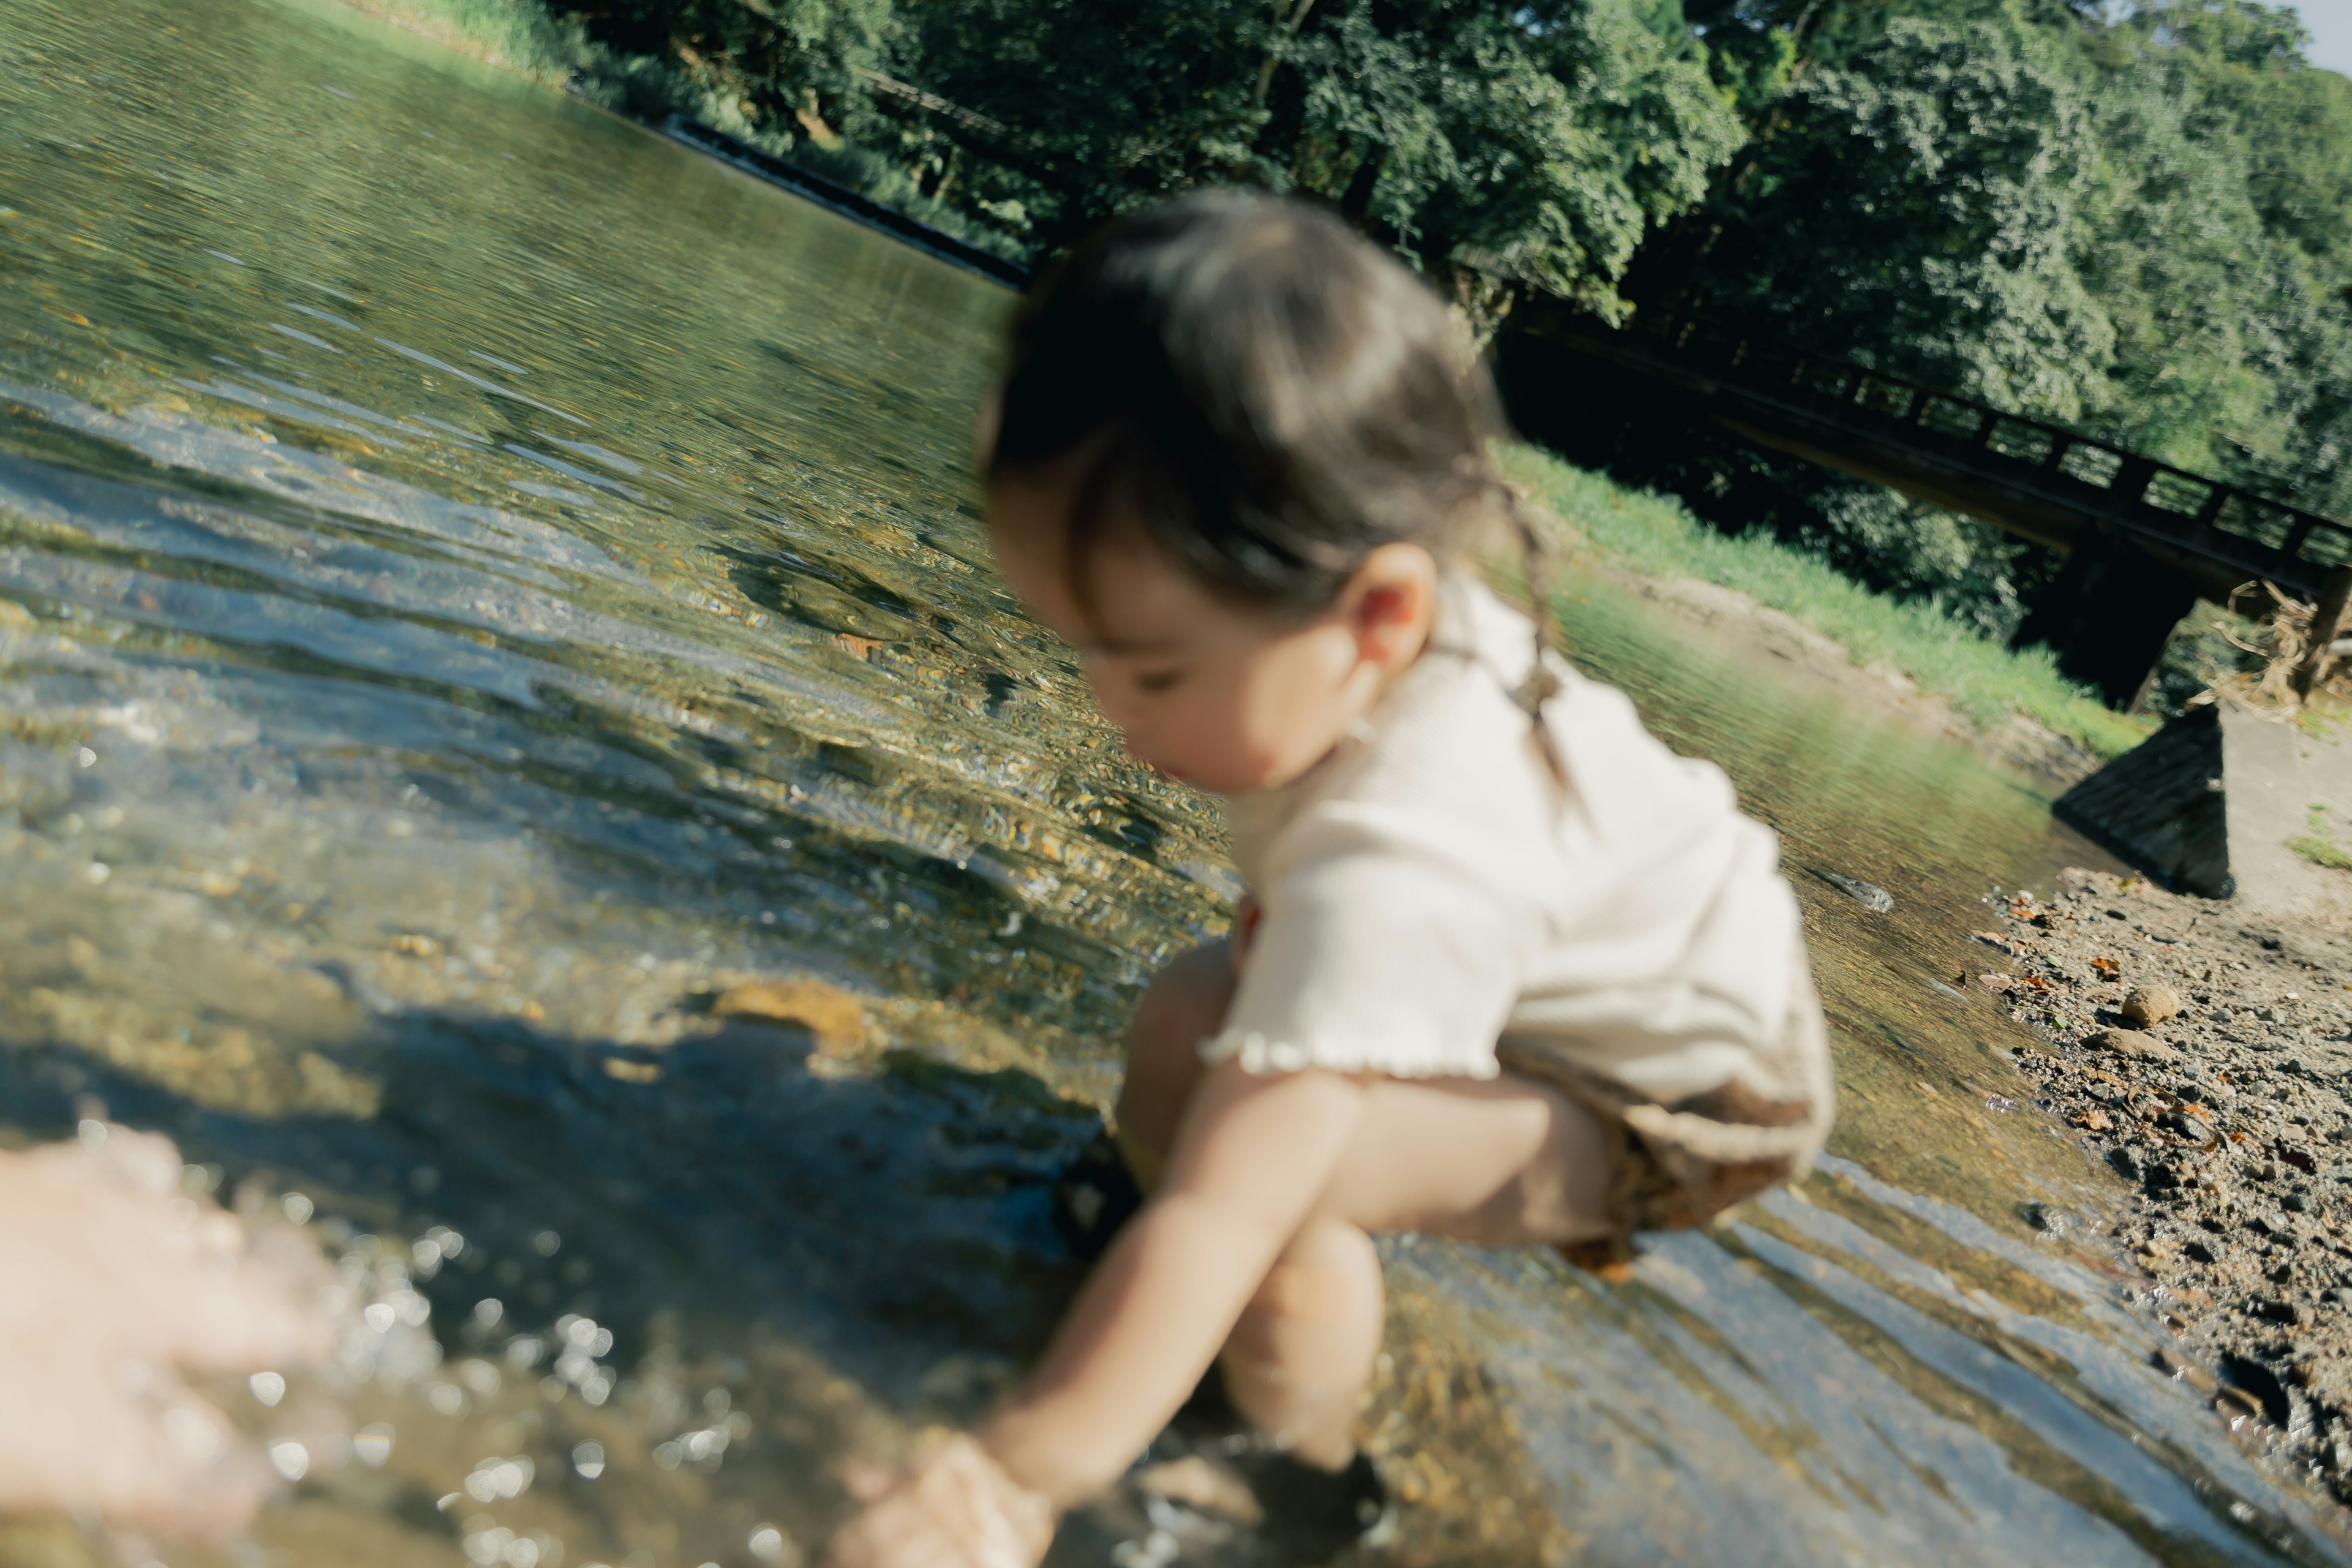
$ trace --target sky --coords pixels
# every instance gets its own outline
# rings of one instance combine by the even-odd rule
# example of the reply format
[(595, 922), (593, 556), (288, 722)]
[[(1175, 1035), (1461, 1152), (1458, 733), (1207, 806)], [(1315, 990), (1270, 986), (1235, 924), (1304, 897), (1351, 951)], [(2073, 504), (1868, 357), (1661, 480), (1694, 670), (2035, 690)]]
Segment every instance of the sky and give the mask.
[(2297, 0), (2296, 7), (2314, 39), (2308, 55), (2313, 64), (2352, 76), (2352, 0)]

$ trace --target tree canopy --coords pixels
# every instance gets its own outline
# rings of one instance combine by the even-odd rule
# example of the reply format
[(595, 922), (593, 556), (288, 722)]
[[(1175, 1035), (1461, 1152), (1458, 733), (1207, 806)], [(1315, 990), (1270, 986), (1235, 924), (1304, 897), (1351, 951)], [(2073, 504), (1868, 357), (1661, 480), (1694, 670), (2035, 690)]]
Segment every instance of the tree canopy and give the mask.
[(1446, 288), (1466, 297), (1534, 287), (1614, 314), (1623, 308), (1614, 286), (1645, 235), (1704, 197), (1709, 175), (1744, 140), (1741, 125), (1679, 15), (1639, 0), (1154, 0), (1112, 6), (1072, 0), (560, 0), (611, 51), (666, 54), (752, 123), (793, 142), (840, 132), (918, 171), (921, 193), (1031, 247), (1048, 249), (1097, 220), (1196, 183), (1237, 182), (1324, 197), (1366, 222)]

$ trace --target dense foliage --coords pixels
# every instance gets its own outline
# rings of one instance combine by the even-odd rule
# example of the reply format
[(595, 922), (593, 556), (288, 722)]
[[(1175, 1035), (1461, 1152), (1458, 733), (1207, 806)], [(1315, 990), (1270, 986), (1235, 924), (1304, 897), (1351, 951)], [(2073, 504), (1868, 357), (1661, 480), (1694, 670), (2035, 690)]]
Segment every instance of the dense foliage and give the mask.
[(1705, 72), (1704, 51), (1674, 19), (1643, 15), (1628, 1), (1294, 0), (1155, 0), (1110, 7), (1081, 0), (934, 0), (909, 9), (918, 55), (944, 95), (1028, 131), (1031, 142), (1070, 178), (1066, 216), (1087, 217), (1131, 205), (1177, 185), (1220, 178), (1318, 194), (1359, 215), (1438, 275), (1466, 289), (1487, 278), (1615, 307), (1613, 282), (1649, 228), (1702, 198), (1708, 171), (1733, 153), (1740, 129)]
[[(2293, 12), (2238, 0), (547, 0), (593, 39), (599, 90), (652, 106), (666, 96), (999, 247), (1038, 255), (1099, 217), (1192, 183), (1235, 180), (1328, 198), (1402, 250), (1487, 326), (1532, 289), (1616, 316), (1644, 300), (1678, 296), (1711, 312), (1767, 320), (1800, 340), (2099, 432), (2184, 467), (2281, 491), (2314, 509), (2352, 517), (2352, 81), (2306, 66)], [(1988, 529), (1805, 466), (1685, 431), (1616, 447), (1622, 475), (1677, 490), (1720, 527), (1770, 529), (1876, 586), (1944, 602), (1998, 635), (2051, 563)]]
[(1731, 155), (1744, 133), (1678, 13), (1649, 13), (1646, 0), (1156, 0), (1108, 6), (1077, 0), (555, 0), (583, 20), (611, 62), (665, 56), (698, 94), (775, 136), (824, 148), (840, 134), (915, 173), (918, 194), (1034, 250), (1046, 249), (1088, 224), (1184, 185), (1221, 180), (1315, 194), (1353, 212), (1477, 309), (1501, 306), (1504, 289), (1533, 287), (1616, 311), (1615, 281), (1647, 233), (1704, 197), (1709, 172)]
[[(2025, 0), (1916, 0), (1900, 13), (1867, 5), (1741, 0), (1700, 17), (1719, 79), (1737, 91), (1752, 136), (1703, 205), (1644, 253), (1645, 287), (1717, 312), (1775, 321), (1792, 337), (2100, 433), (2185, 468), (2284, 493), (2313, 509), (2352, 517), (2352, 80), (2305, 67), (2293, 14), (2236, 0), (2158, 0), (2115, 22)], [(1999, 633), (2052, 563), (1990, 530), (1797, 463), (1681, 434), (1633, 453), (1632, 476), (1692, 494), (1717, 521), (1807, 541), (1865, 580), (1906, 593), (1939, 595)]]

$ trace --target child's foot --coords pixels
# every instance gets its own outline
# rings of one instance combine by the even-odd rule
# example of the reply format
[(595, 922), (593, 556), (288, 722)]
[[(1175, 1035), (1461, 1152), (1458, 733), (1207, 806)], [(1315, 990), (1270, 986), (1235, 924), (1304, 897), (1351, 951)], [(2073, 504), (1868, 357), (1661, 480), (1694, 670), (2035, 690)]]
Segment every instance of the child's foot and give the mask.
[(1381, 1524), (1389, 1509), (1389, 1494), (1371, 1461), (1360, 1451), (1346, 1468), (1336, 1472), (1315, 1468), (1276, 1450), (1241, 1455), (1234, 1463), (1263, 1510), (1262, 1536), (1287, 1559), (1305, 1563), (1324, 1562), (1354, 1545)]
[(1056, 1180), (1052, 1201), (1055, 1226), (1079, 1259), (1090, 1262), (1102, 1255), (1118, 1231), (1141, 1205), (1144, 1197), (1111, 1135), (1104, 1131), (1090, 1142)]
[(1216, 1445), (1223, 1451), (1196, 1452), (1152, 1465), (1135, 1476), (1133, 1484), (1143, 1493), (1241, 1529), (1287, 1564), (1322, 1563), (1360, 1542), (1383, 1521), (1388, 1513), (1388, 1492), (1372, 1463), (1360, 1452), (1346, 1468), (1334, 1472), (1310, 1467), (1283, 1452), (1252, 1445)]

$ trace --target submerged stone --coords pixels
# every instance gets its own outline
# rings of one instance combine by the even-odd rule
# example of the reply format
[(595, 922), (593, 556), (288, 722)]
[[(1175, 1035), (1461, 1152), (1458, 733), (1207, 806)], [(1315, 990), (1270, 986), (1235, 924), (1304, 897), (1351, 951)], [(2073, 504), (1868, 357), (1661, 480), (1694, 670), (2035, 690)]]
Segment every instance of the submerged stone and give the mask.
[(1822, 870), (1815, 873), (1843, 891), (1871, 912), (1883, 913), (1890, 911), (1894, 906), (1893, 895), (1874, 884), (1832, 871)]
[(813, 980), (746, 982), (722, 991), (710, 1005), (710, 1016), (723, 1019), (741, 1019), (782, 1026), (797, 1026), (809, 1031), (820, 1051), (840, 1052), (862, 1042), (867, 1023), (865, 1005), (846, 991)]

